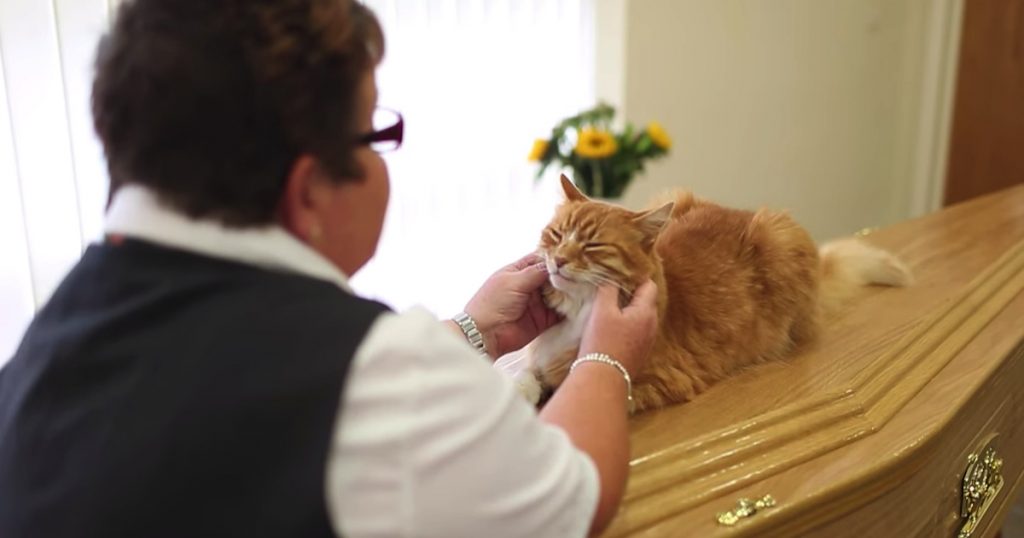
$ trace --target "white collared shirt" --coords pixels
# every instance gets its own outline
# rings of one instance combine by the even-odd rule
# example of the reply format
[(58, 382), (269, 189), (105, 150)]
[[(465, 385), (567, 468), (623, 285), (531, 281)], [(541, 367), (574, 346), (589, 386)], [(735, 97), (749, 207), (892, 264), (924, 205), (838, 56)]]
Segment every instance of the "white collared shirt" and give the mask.
[[(345, 383), (326, 469), (325, 484), (326, 504), (336, 533), (346, 537), (547, 537), (585, 536), (596, 508), (599, 485), (595, 466), (586, 454), (576, 449), (563, 431), (540, 421), (510, 380), (424, 309), (416, 308), (402, 314), (384, 314), (378, 318), (355, 353)], [(227, 228), (215, 222), (192, 220), (161, 205), (152, 192), (135, 184), (120, 187), (107, 214), (105, 231), (210, 256), (331, 281), (351, 293), (346, 276), (321, 256), (278, 226), (239, 229)]]

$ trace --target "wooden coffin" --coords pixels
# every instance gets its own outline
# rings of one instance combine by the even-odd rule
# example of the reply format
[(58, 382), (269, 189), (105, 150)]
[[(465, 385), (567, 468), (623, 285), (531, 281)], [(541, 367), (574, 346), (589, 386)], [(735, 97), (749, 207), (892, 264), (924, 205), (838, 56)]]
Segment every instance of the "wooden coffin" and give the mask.
[[(966, 524), (975, 536), (992, 536), (1020, 491), (1024, 469), (1024, 256), (1024, 186), (1020, 186), (865, 235), (865, 240), (894, 252), (910, 265), (918, 282), (906, 289), (874, 288), (829, 326), (816, 347), (788, 361), (760, 365), (713, 387), (692, 402), (633, 418), (631, 475), (623, 507), (605, 536), (683, 537), (688, 536), (957, 536)], [(749, 498), (748, 509), (736, 510), (740, 498)]]

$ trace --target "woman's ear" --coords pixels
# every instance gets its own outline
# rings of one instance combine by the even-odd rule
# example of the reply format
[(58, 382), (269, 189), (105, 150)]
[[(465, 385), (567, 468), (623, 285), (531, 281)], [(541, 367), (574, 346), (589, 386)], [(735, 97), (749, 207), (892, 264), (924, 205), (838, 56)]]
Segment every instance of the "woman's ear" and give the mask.
[(324, 182), (322, 170), (314, 157), (304, 153), (298, 157), (291, 167), (285, 182), (278, 209), (280, 224), (294, 235), (307, 243), (314, 243), (322, 233), (321, 215), (323, 196), (322, 190), (327, 186)]

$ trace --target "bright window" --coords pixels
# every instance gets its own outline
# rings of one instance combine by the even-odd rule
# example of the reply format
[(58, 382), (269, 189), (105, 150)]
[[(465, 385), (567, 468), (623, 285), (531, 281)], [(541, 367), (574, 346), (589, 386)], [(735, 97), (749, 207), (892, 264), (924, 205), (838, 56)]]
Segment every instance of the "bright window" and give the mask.
[(354, 279), (355, 288), (399, 308), (419, 303), (446, 317), (458, 312), (488, 274), (534, 248), (559, 196), (555, 177), (534, 183), (535, 170), (525, 159), (534, 138), (546, 136), (556, 120), (594, 104), (592, 1), (586, 0), (414, 0), (367, 1), (381, 18), (387, 39), (385, 60), (378, 73), (379, 103), (400, 110), (406, 118), (406, 142), (398, 152), (386, 155), (392, 180), (392, 199), (377, 257)]

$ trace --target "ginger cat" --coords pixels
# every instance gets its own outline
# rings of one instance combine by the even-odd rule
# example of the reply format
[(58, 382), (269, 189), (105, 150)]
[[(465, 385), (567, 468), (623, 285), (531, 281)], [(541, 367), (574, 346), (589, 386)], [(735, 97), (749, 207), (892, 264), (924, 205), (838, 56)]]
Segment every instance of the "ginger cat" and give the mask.
[(816, 338), (823, 315), (836, 310), (866, 285), (907, 286), (911, 281), (910, 271), (891, 254), (853, 239), (835, 241), (818, 249), (807, 232), (787, 214), (763, 209), (755, 212), (726, 208), (684, 192), (674, 193), (666, 204), (640, 213), (586, 198), (564, 175), (561, 183), (567, 198), (543, 232), (539, 249), (551, 274), (544, 294), (547, 304), (566, 317), (524, 349), (525, 367), (515, 376), (522, 392), (535, 405), (544, 392), (560, 385), (576, 355), (597, 284), (610, 283), (619, 286), (624, 301), (648, 277), (658, 285), (659, 328), (647, 367), (633, 377), (633, 394), (637, 411), (688, 401), (715, 382), (748, 365), (785, 356)]

